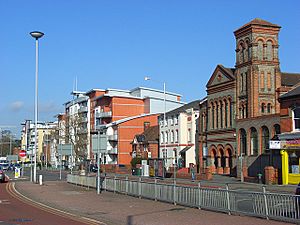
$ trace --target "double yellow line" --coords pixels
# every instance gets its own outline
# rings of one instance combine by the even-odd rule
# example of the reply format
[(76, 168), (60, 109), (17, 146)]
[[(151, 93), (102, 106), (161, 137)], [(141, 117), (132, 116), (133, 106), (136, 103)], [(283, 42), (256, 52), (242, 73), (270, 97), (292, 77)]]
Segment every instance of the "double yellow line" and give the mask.
[(28, 198), (20, 193), (15, 189), (15, 184), (14, 182), (10, 182), (6, 184), (6, 191), (13, 197), (24, 203), (32, 206), (42, 210), (49, 213), (66, 218), (85, 224), (92, 225), (106, 225), (106, 223), (100, 222), (91, 218), (83, 217), (67, 212), (57, 209), (54, 208)]

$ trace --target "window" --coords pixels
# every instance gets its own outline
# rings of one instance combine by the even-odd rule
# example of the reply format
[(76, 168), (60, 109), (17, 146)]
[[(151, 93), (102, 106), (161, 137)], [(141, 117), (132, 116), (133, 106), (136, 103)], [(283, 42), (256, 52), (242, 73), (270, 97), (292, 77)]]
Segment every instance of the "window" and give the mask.
[(175, 135), (175, 142), (178, 143), (179, 138), (179, 134), (178, 130), (176, 130)]
[(262, 103), (261, 108), (261, 113), (264, 114), (265, 112), (265, 105), (266, 104)]
[(172, 129), (171, 134), (171, 142), (174, 143), (174, 131)]
[(265, 126), (263, 126), (262, 129), (262, 153), (263, 153), (267, 152), (265, 151), (269, 149), (269, 131), (267, 127)]
[(165, 133), (161, 132), (161, 143), (164, 143), (164, 134)]
[(174, 116), (171, 117), (170, 125), (173, 125), (174, 123)]
[(288, 158), (289, 166), (289, 173), (294, 174), (298, 174), (300, 173), (299, 168), (299, 161), (300, 155), (298, 151), (294, 151), (289, 153), (289, 160)]
[(215, 118), (215, 115), (214, 110), (215, 112), (214, 107), (214, 106), (212, 103), (211, 110), (211, 128), (214, 129), (214, 128), (215, 120), (214, 122)]
[(247, 146), (246, 131), (243, 129), (241, 129), (240, 132), (240, 152), (244, 154), (245, 155), (247, 155)]
[(225, 127), (229, 126), (228, 125), (228, 120), (227, 122), (228, 116), (228, 104), (226, 100), (225, 102), (225, 122), (224, 120), (225, 124)]
[(299, 131), (300, 129), (300, 107), (298, 107), (294, 109), (293, 112), (293, 125), (294, 131)]
[(168, 143), (168, 132), (165, 132), (165, 143)]
[(269, 102), (267, 105), (267, 113), (271, 113), (271, 104)]
[(268, 61), (272, 61), (273, 59), (273, 49), (272, 42), (270, 41), (267, 42), (266, 52), (266, 56)]
[(258, 155), (258, 136), (257, 131), (256, 129), (252, 127), (251, 130), (251, 141), (250, 139), (251, 147), (250, 154), (253, 155)]
[(257, 59), (259, 60), (263, 60), (263, 42), (262, 41), (258, 41), (257, 52)]
[(216, 128), (220, 127), (219, 126), (219, 107), (217, 103), (216, 104)]

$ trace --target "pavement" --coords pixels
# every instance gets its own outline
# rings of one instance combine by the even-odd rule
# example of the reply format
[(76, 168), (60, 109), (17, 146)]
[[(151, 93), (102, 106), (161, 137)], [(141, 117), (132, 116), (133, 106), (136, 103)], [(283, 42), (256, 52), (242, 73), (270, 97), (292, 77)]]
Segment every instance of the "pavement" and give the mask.
[(111, 192), (103, 192), (97, 196), (96, 189), (88, 189), (83, 187), (70, 184), (64, 181), (47, 181), (40, 185), (32, 183), (28, 181), (16, 181), (15, 188), (19, 195), (29, 198), (35, 201), (74, 215), (78, 217), (89, 218), (94, 221), (99, 221), (99, 224), (106, 225), (191, 225), (215, 225), (219, 224), (226, 225), (235, 225), (239, 224), (248, 225), (278, 225), (283, 224), (287, 225), (288, 223), (257, 218), (245, 216), (233, 215), (228, 215), (224, 213), (220, 213), (192, 208), (144, 199), (142, 199), (120, 194), (115, 194)]

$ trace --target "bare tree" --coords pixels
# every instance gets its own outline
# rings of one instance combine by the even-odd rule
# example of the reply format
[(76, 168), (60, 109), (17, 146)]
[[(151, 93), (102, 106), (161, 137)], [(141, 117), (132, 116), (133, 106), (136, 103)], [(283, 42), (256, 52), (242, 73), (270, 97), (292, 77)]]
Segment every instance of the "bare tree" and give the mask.
[(75, 157), (76, 161), (85, 159), (87, 156), (87, 152), (88, 138), (87, 133), (88, 135), (88, 130), (86, 126), (85, 117), (83, 117), (80, 113), (76, 113), (67, 117), (66, 126), (66, 142), (71, 143), (73, 147), (74, 153), (75, 151)]

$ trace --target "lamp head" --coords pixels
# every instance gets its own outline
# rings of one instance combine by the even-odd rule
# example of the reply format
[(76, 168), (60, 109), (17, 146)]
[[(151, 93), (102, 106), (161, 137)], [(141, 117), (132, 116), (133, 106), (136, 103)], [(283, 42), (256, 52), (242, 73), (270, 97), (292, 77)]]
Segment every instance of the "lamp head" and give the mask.
[(148, 76), (144, 77), (145, 82), (146, 81), (150, 80), (150, 77), (146, 77)]
[(32, 31), (34, 32), (30, 32), (30, 34), (33, 38), (37, 39), (41, 38), (44, 34), (44, 33), (37, 31)]

